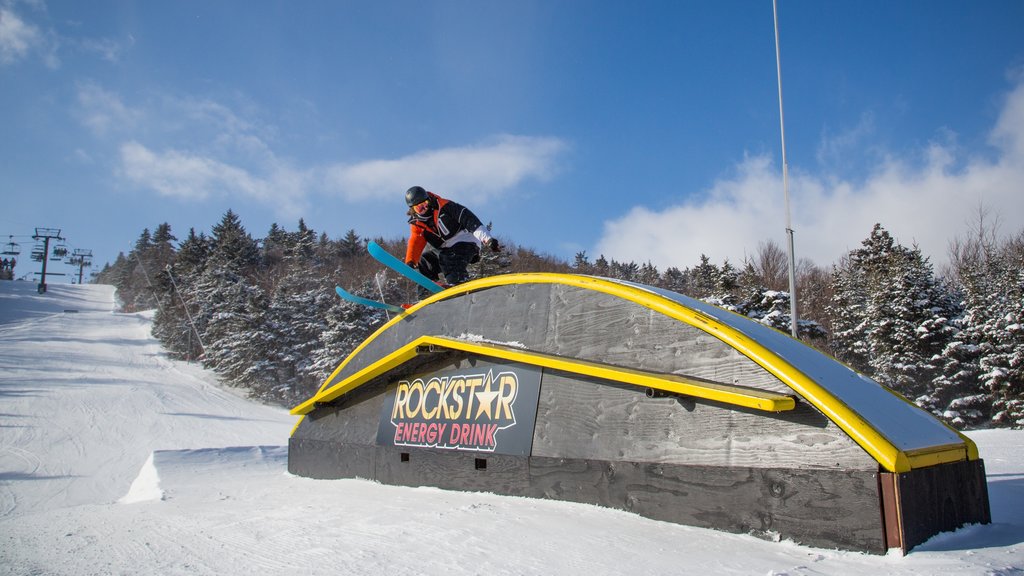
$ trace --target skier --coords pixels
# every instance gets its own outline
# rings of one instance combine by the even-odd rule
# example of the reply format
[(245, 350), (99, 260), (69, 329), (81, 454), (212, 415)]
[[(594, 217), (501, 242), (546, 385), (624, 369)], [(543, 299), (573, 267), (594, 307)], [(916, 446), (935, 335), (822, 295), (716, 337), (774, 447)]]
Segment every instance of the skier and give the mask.
[(468, 281), (467, 265), (479, 261), (481, 244), (498, 253), (500, 249), (498, 241), (492, 237), (476, 215), (466, 207), (427, 191), (422, 186), (413, 186), (406, 191), (410, 228), (410, 232), (405, 259), (405, 263), (436, 282), (442, 273), (448, 286)]

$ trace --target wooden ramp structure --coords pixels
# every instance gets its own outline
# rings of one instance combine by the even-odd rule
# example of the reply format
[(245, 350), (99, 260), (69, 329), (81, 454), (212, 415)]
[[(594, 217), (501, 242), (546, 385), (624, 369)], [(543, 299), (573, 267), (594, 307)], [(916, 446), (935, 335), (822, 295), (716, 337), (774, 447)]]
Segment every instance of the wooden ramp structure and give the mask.
[(746, 318), (669, 291), (616, 280), (569, 274), (513, 274), (479, 279), (438, 293), (387, 322), (342, 362), (315, 395), (292, 410), (300, 418), (289, 441), (289, 472), (316, 479), (363, 478), (396, 485), (427, 486), (588, 503), (629, 511), (654, 519), (823, 547), (882, 553), (894, 547), (907, 551), (936, 534), (968, 524), (991, 522), (984, 465), (973, 442), (894, 392), (791, 337)]

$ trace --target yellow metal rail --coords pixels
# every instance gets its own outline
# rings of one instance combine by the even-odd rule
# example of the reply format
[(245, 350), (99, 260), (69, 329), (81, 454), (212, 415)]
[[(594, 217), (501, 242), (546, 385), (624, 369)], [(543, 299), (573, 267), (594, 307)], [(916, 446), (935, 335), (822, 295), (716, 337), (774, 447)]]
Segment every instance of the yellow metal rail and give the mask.
[(661, 374), (539, 353), (497, 344), (461, 340), (427, 335), (418, 338), (292, 409), (293, 415), (305, 415), (321, 404), (332, 402), (346, 393), (410, 360), (418, 354), (441, 349), (457, 351), (616, 381), (676, 394), (680, 394), (763, 411), (778, 412), (791, 410), (796, 406), (793, 396), (739, 386), (709, 382), (672, 374)]

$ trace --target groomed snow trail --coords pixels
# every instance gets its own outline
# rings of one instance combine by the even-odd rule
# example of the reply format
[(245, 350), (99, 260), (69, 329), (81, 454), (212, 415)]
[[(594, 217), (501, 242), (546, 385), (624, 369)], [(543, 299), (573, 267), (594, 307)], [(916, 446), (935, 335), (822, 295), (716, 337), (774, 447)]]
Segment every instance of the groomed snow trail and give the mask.
[(5, 281), (0, 297), (0, 392), (2, 433), (0, 448), (0, 494), (0, 519), (82, 504), (106, 504), (123, 497), (141, 468), (155, 450), (286, 443), (293, 420), (283, 409), (259, 406), (217, 386), (215, 377), (197, 366), (166, 359), (158, 342), (150, 335), (151, 313), (115, 314), (113, 286), (50, 285), (47, 294), (37, 295), (34, 283)]

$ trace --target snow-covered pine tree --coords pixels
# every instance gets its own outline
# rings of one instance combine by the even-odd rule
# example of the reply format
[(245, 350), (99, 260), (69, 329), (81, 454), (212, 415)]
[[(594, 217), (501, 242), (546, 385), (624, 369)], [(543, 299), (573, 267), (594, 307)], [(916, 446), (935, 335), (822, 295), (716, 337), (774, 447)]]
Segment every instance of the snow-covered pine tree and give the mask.
[(691, 291), (690, 296), (701, 299), (713, 296), (716, 292), (720, 283), (720, 270), (717, 265), (713, 264), (707, 255), (701, 254), (700, 259), (701, 261), (699, 265), (688, 271), (690, 280), (688, 283)]
[(870, 375), (872, 371), (869, 359), (868, 343), (866, 338), (867, 320), (866, 316), (868, 295), (866, 272), (851, 261), (850, 257), (846, 256), (834, 265), (832, 275), (833, 294), (826, 309), (832, 330), (829, 342), (829, 348), (833, 356), (859, 371)]
[(311, 356), (319, 346), (319, 338), (326, 326), (324, 317), (334, 297), (323, 274), (322, 266), (315, 256), (316, 234), (300, 220), (298, 233), (288, 235), (282, 245), (284, 256), (275, 273), (278, 277), (269, 300), (269, 305), (263, 317), (264, 325), (254, 344), (258, 349), (254, 355), (259, 360), (246, 376), (246, 380), (261, 383), (258, 395), (263, 398), (289, 404), (311, 395), (319, 381), (310, 375)]
[(833, 345), (838, 357), (910, 398), (919, 398), (931, 391), (931, 382), (937, 375), (937, 359), (952, 335), (951, 320), (955, 315), (948, 292), (935, 280), (931, 265), (917, 248), (909, 249), (898, 244), (880, 224), (876, 224), (861, 248), (851, 252), (845, 268), (837, 267), (833, 300)]
[(968, 298), (971, 320), (981, 348), (979, 363), (982, 383), (992, 396), (993, 423), (1002, 427), (1024, 428), (1024, 233), (1000, 246), (991, 246), (985, 257), (983, 271), (966, 282), (973, 297)]
[(664, 273), (661, 280), (661, 286), (668, 290), (681, 294), (686, 294), (688, 290), (688, 282), (687, 275), (677, 267), (669, 267)]
[[(324, 317), (326, 327), (320, 334), (319, 346), (311, 352), (310, 374), (318, 376), (317, 380), (324, 381), (336, 367), (343, 360), (364, 340), (375, 330), (387, 320), (389, 314), (385, 311), (366, 307), (333, 297)], [(392, 300), (399, 297), (403, 292), (398, 280), (391, 275), (382, 272), (373, 279), (365, 281), (359, 287), (353, 287), (350, 291), (357, 295), (369, 298), (379, 298), (382, 290), (386, 300)], [(382, 282), (378, 288), (377, 281)]]
[(366, 244), (358, 235), (354, 229), (350, 229), (346, 234), (339, 244), (340, 253), (346, 257), (354, 257), (361, 254), (365, 251)]
[(195, 298), (199, 310), (197, 323), (205, 327), (202, 336), (206, 350), (203, 363), (223, 374), (232, 385), (241, 385), (251, 366), (262, 360), (253, 341), (262, 340), (261, 330), (264, 324), (263, 314), (267, 307), (267, 294), (249, 279), (259, 264), (259, 247), (246, 231), (234, 211), (228, 210), (220, 221), (212, 230), (212, 244), (206, 267), (195, 285)]
[(161, 276), (164, 293), (164, 305), (157, 313), (154, 319), (153, 333), (163, 344), (165, 348), (178, 358), (190, 360), (202, 356), (201, 335), (204, 325), (199, 325), (194, 329), (189, 315), (195, 316), (199, 310), (194, 301), (194, 286), (205, 268), (210, 249), (210, 240), (201, 233), (197, 235), (193, 227), (185, 240), (181, 242), (169, 270), (165, 269)]
[(636, 279), (638, 283), (651, 286), (656, 286), (659, 284), (661, 276), (656, 267), (648, 260), (646, 263), (640, 266)]

